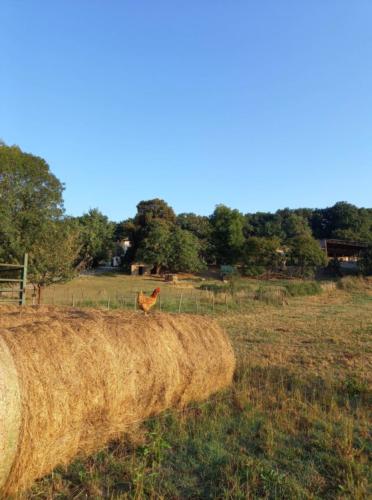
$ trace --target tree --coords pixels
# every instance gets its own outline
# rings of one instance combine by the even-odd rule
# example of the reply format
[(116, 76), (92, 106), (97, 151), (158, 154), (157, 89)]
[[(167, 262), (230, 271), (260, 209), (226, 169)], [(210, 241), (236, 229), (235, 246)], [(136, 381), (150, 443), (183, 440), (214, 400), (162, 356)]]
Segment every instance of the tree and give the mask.
[(75, 274), (75, 263), (77, 259), (80, 247), (79, 238), (79, 232), (77, 226), (69, 218), (64, 220), (52, 221), (48, 222), (43, 230), (44, 237), (34, 245), (30, 254), (30, 266), (29, 279), (37, 291), (38, 303), (41, 303), (42, 290), (47, 286), (51, 284), (71, 279)]
[(273, 271), (278, 269), (283, 263), (283, 257), (279, 250), (280, 250), (280, 240), (277, 238), (249, 237), (244, 245), (243, 256), (244, 270), (247, 275), (259, 275), (266, 271)]
[(246, 237), (250, 236), (267, 237), (269, 238), (276, 237), (281, 239), (285, 237), (282, 230), (282, 220), (278, 213), (274, 214), (272, 213), (259, 212), (252, 214), (246, 214), (246, 220), (245, 233)]
[(155, 273), (159, 274), (162, 268), (167, 267), (169, 263), (169, 259), (171, 248), (171, 243), (170, 239), (171, 235), (171, 226), (166, 220), (154, 220), (149, 225), (147, 235), (141, 242), (136, 253), (136, 259), (154, 267)]
[(310, 220), (310, 224), (312, 232), (314, 238), (318, 239), (322, 239), (330, 237), (330, 228), (329, 221), (326, 216), (325, 210), (321, 209), (315, 209), (312, 214)]
[(138, 249), (136, 256), (136, 260), (141, 260), (147, 264), (153, 266), (154, 272), (158, 274), (165, 269), (174, 272), (196, 272), (200, 270), (204, 267), (203, 263), (199, 255), (200, 245), (198, 239), (190, 232), (173, 225), (164, 220), (154, 220), (150, 225), (147, 236), (143, 239)]
[(42, 289), (49, 284), (71, 278), (74, 274), (74, 268), (79, 248), (78, 231), (76, 226), (71, 219), (63, 218), (63, 201), (62, 197), (63, 185), (51, 172), (47, 163), (41, 158), (22, 152), (17, 146), (9, 147), (1, 144), (0, 154), (0, 258), (9, 262), (21, 262), (25, 252), (29, 253), (29, 263), (28, 274), (29, 280), (38, 291), (38, 298), (40, 302)]
[(244, 234), (245, 218), (238, 210), (234, 210), (224, 205), (218, 205), (210, 218), (212, 229), (212, 240), (215, 251), (217, 263), (222, 264), (233, 264), (237, 263), (241, 256), (245, 239)]
[(114, 233), (114, 237), (115, 241), (121, 241), (125, 239), (130, 239), (132, 233), (135, 229), (134, 219), (133, 218), (129, 218), (127, 219), (122, 221), (116, 224), (115, 223)]
[(311, 237), (312, 236), (311, 229), (307, 221), (304, 217), (293, 212), (288, 209), (276, 212), (281, 215), (282, 223), (281, 225), (285, 240), (288, 239), (303, 235)]
[(137, 206), (137, 212), (134, 218), (123, 221), (117, 229), (117, 234), (127, 236), (131, 243), (131, 247), (126, 256), (127, 264), (135, 259), (139, 259), (138, 251), (141, 247), (141, 253), (144, 247), (144, 240), (148, 237), (149, 233), (153, 228), (153, 223), (159, 222), (163, 222), (169, 225), (170, 228), (175, 226), (176, 216), (172, 208), (163, 200), (157, 198), (151, 200), (141, 201)]
[(151, 200), (143, 201), (139, 202), (137, 206), (137, 213), (135, 217), (135, 224), (144, 228), (148, 226), (152, 221), (160, 219), (175, 224), (176, 220), (176, 216), (173, 210), (164, 200), (156, 198)]
[(368, 209), (359, 208), (349, 203), (341, 201), (336, 203), (334, 206), (323, 209), (314, 210), (311, 219), (311, 226), (315, 238), (333, 238), (351, 240), (372, 240), (372, 220), (371, 215)]
[(109, 259), (114, 245), (114, 234), (115, 224), (109, 221), (108, 217), (104, 215), (97, 209), (91, 209), (90, 211), (77, 219), (80, 229), (80, 236), (81, 246), (79, 254), (79, 268), (85, 268), (94, 267), (98, 265), (100, 261)]
[(290, 264), (298, 267), (302, 276), (313, 273), (318, 266), (326, 265), (327, 259), (325, 254), (316, 240), (310, 236), (304, 235), (293, 237), (288, 241), (289, 251), (288, 256)]
[(170, 238), (170, 243), (168, 263), (169, 269), (173, 272), (198, 272), (205, 266), (201, 259), (199, 254), (200, 250), (200, 242), (196, 236), (189, 231), (183, 230), (176, 226), (171, 233)]
[(212, 228), (209, 217), (205, 216), (200, 216), (193, 213), (182, 213), (177, 216), (177, 225), (182, 229), (190, 232), (198, 238), (200, 248), (199, 253), (202, 258), (205, 262), (213, 262), (214, 259), (213, 250), (211, 243)]
[(33, 248), (41, 243), (46, 236), (45, 231), (48, 222), (61, 219), (63, 212), (63, 201), (62, 197), (63, 185), (51, 172), (47, 163), (41, 158), (23, 152), (16, 146), (9, 147), (4, 145), (0, 147), (0, 251), (2, 259), (10, 261), (20, 261), (25, 251), (32, 253)]
[(331, 236), (337, 237), (337, 232), (344, 231), (348, 231), (349, 238), (356, 239), (358, 238), (357, 234), (360, 227), (360, 219), (359, 212), (358, 208), (354, 205), (350, 204), (346, 202), (337, 202), (334, 206), (328, 209), (328, 213), (331, 227)]

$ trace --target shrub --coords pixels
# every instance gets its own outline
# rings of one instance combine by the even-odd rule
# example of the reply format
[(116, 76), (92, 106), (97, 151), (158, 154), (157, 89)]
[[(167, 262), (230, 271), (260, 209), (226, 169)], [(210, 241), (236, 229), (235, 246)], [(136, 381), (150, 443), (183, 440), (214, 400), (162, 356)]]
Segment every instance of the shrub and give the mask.
[(363, 291), (367, 289), (368, 288), (368, 284), (366, 280), (362, 277), (352, 276), (348, 276), (341, 278), (337, 283), (337, 288), (349, 292)]
[(286, 284), (285, 287), (289, 295), (293, 297), (298, 296), (304, 296), (317, 295), (322, 293), (322, 287), (318, 282), (314, 281), (305, 281), (303, 282), (295, 282)]

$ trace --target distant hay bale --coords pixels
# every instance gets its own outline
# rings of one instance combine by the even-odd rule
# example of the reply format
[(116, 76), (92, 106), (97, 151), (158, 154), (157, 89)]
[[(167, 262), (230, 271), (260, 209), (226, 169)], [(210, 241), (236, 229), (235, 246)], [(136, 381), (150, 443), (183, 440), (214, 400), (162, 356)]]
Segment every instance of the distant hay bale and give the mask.
[(34, 480), (50, 472), (55, 466), (69, 463), (76, 455), (95, 451), (130, 428), (134, 424), (171, 407), (181, 408), (191, 401), (199, 401), (230, 384), (235, 366), (235, 358), (228, 338), (216, 323), (202, 316), (156, 314), (149, 316), (127, 312), (112, 312), (44, 307), (39, 309), (25, 308), (21, 312), (15, 307), (2, 307), (0, 311), (0, 495), (7, 497), (30, 486)]
[(174, 283), (178, 281), (178, 276), (175, 274), (165, 274), (164, 279), (164, 281)]

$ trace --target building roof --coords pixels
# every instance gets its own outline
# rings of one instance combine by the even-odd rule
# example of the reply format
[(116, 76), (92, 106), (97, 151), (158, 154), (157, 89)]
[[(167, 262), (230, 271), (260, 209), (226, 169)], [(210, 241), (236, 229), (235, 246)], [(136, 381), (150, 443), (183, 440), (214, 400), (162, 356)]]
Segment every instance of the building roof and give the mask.
[(320, 241), (321, 248), (327, 252), (327, 256), (332, 257), (345, 257), (358, 256), (363, 249), (367, 248), (368, 244), (367, 242), (347, 240), (335, 239), (324, 239)]

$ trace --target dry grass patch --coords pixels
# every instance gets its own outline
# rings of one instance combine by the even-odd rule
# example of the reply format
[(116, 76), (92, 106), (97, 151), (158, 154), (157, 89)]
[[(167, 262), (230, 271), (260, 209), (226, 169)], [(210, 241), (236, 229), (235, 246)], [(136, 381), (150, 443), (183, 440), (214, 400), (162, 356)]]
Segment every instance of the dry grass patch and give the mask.
[(220, 322), (229, 332), (233, 340), (237, 353), (249, 364), (263, 366), (279, 366), (301, 370), (328, 377), (342, 375), (359, 376), (367, 380), (372, 381), (372, 363), (370, 338), (372, 329), (372, 299), (363, 304), (355, 304), (350, 296), (342, 292), (335, 292), (331, 298), (312, 297), (293, 299), (288, 307), (279, 309), (271, 306), (263, 307), (242, 315), (235, 314), (221, 318)]

